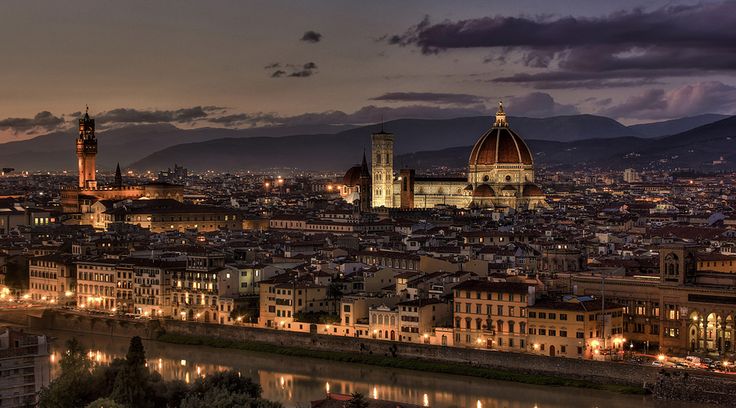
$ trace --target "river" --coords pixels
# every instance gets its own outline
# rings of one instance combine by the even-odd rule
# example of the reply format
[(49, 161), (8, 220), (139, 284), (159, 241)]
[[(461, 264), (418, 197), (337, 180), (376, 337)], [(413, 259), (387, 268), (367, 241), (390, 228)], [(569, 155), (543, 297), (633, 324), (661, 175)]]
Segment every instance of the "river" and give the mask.
[[(631, 396), (584, 389), (537, 386), (467, 377), (361, 365), (242, 351), (196, 346), (175, 345), (144, 340), (148, 367), (161, 373), (165, 379), (179, 379), (189, 383), (198, 376), (225, 369), (234, 369), (262, 385), (264, 398), (281, 402), (287, 407), (307, 407), (311, 401), (323, 398), (326, 391), (344, 394), (359, 392), (375, 398), (439, 408), (463, 407), (474, 408), (556, 408), (587, 407), (594, 408), (647, 407), (694, 408), (695, 404), (660, 402), (644, 396)], [(99, 364), (107, 364), (115, 358), (123, 358), (128, 348), (128, 339), (107, 336), (76, 335), (89, 351), (90, 359)], [(59, 360), (65, 341), (75, 335), (65, 332), (47, 332), (56, 339), (52, 342), (52, 376), (56, 375)]]

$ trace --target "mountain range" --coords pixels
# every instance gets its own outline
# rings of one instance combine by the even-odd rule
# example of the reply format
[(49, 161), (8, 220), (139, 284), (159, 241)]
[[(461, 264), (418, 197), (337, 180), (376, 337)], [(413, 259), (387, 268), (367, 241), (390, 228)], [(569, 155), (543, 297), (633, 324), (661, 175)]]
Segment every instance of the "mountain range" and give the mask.
[[(111, 170), (119, 161), (126, 168), (142, 170), (159, 170), (177, 163), (194, 170), (225, 170), (277, 168), (291, 168), (309, 170), (342, 170), (360, 161), (362, 153), (370, 149), (370, 134), (378, 130), (379, 126), (326, 125), (266, 127), (245, 129), (200, 128), (182, 129), (166, 124), (129, 126), (98, 132), (98, 167)], [(733, 152), (726, 137), (736, 136), (736, 122), (724, 115), (707, 114), (661, 122), (626, 126), (610, 118), (592, 115), (574, 115), (543, 118), (509, 117), (510, 124), (529, 144), (538, 163), (554, 166), (592, 165), (613, 167), (624, 166), (650, 166), (653, 161), (665, 165), (679, 159), (683, 166), (698, 166), (724, 155), (729, 162)], [(470, 147), (482, 133), (492, 125), (492, 118), (483, 116), (448, 119), (399, 119), (382, 124), (385, 129), (395, 134), (396, 165), (424, 169), (436, 166), (465, 167)], [(47, 134), (27, 140), (0, 144), (0, 166), (32, 170), (73, 170), (76, 165), (74, 150), (74, 130)], [(703, 144), (703, 134), (711, 135), (707, 142)]]

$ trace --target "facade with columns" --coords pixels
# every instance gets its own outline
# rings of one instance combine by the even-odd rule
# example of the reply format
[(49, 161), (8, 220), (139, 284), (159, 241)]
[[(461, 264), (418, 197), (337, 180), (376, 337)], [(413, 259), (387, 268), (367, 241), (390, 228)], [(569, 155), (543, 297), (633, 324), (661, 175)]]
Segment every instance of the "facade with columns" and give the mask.
[(702, 270), (697, 269), (698, 254), (697, 247), (686, 244), (671, 244), (660, 247), (660, 277), (606, 277), (603, 283), (601, 276), (579, 275), (571, 277), (574, 293), (599, 296), (604, 288), (606, 300), (625, 305), (624, 329), (625, 337), (641, 348), (648, 348), (651, 352), (659, 347), (660, 352), (727, 354), (736, 352), (734, 318), (736, 314), (736, 273)]

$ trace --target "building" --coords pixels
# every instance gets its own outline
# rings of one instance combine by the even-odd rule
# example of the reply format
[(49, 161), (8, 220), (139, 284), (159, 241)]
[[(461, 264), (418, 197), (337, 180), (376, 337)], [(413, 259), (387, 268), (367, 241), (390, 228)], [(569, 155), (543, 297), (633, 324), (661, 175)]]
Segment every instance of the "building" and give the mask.
[(641, 177), (637, 170), (632, 168), (628, 168), (624, 170), (623, 174), (623, 178), (624, 182), (629, 183), (636, 183), (641, 182)]
[(736, 352), (735, 336), (736, 296), (732, 290), (736, 285), (736, 275), (730, 272), (698, 271), (698, 247), (691, 244), (676, 243), (659, 246), (659, 276), (630, 276), (572, 275), (571, 283), (577, 295), (600, 296), (604, 291), (606, 300), (624, 305), (624, 337), (632, 341), (635, 347), (649, 351), (658, 349), (666, 353), (706, 352), (723, 354)]
[(37, 394), (50, 383), (50, 355), (48, 349), (47, 336), (27, 334), (20, 330), (6, 329), (0, 335), (0, 407), (7, 408), (31, 408), (37, 406)]
[[(467, 177), (442, 177), (417, 175), (414, 169), (402, 169), (396, 174), (393, 163), (394, 143), (394, 135), (383, 130), (372, 135), (371, 174), (372, 207), (401, 208), (431, 208), (437, 205), (450, 205), (462, 208), (474, 207), (487, 208), (511, 208), (519, 210), (546, 207), (545, 195), (535, 183), (533, 156), (523, 139), (509, 127), (502, 104), (500, 104), (493, 126), (480, 137), (471, 150), (468, 165)], [(351, 185), (355, 184), (354, 175), (357, 171), (355, 166), (346, 176), (351, 175), (349, 181)], [(351, 191), (346, 182), (343, 188), (346, 192)]]
[(56, 254), (28, 258), (29, 276), (29, 293), (32, 300), (47, 302), (54, 304), (64, 304), (74, 301), (76, 288), (76, 267), (71, 256)]
[(77, 292), (76, 294), (78, 307), (85, 309), (115, 313), (117, 310), (118, 301), (117, 296), (117, 261), (109, 259), (96, 259), (98, 260), (81, 261), (77, 262)]
[(343, 182), (340, 188), (340, 194), (343, 199), (350, 203), (359, 202), (359, 207), (362, 213), (370, 211), (372, 204), (372, 186), (371, 173), (368, 167), (366, 157), (364, 152), (361, 165), (350, 168), (343, 177)]
[(416, 299), (408, 301), (401, 302), (396, 305), (398, 310), (399, 318), (399, 341), (422, 343), (429, 343), (430, 336), (434, 335), (434, 328), (451, 326), (451, 310), (449, 304), (438, 299)]
[(526, 335), (527, 315), (527, 308), (535, 304), (535, 287), (524, 283), (508, 282), (496, 282), (476, 280), (468, 280), (459, 284), (453, 289), (454, 311), (453, 316), (454, 320), (455, 336), (454, 342), (456, 346), (494, 349), (508, 351), (525, 352), (527, 347)]
[(219, 295), (219, 282), (225, 276), (219, 276), (231, 273), (230, 269), (225, 267), (225, 258), (223, 253), (201, 250), (203, 251), (193, 251), (187, 255), (186, 267), (171, 270), (171, 305), (172, 309), (171, 316), (178, 319), (205, 322), (216, 322), (222, 324), (230, 324), (234, 322), (230, 315), (234, 308), (234, 299)]
[(150, 199), (172, 199), (183, 202), (183, 186), (159, 182), (136, 186), (124, 185), (119, 166), (117, 166), (114, 183), (110, 186), (99, 186), (97, 180), (96, 156), (98, 151), (98, 143), (95, 133), (95, 120), (89, 117), (88, 109), (79, 120), (79, 131), (76, 143), (76, 153), (78, 161), (78, 183), (76, 187), (62, 189), (60, 193), (63, 212), (67, 214), (68, 222), (75, 221), (81, 224), (91, 225), (91, 217), (85, 215), (91, 212), (91, 205), (100, 200), (119, 200), (145, 198)]
[(544, 355), (564, 357), (583, 358), (601, 358), (619, 355), (623, 348), (626, 339), (623, 334), (623, 306), (609, 302), (604, 304), (602, 300), (589, 297), (568, 297), (562, 301), (540, 300), (528, 308), (528, 352)]

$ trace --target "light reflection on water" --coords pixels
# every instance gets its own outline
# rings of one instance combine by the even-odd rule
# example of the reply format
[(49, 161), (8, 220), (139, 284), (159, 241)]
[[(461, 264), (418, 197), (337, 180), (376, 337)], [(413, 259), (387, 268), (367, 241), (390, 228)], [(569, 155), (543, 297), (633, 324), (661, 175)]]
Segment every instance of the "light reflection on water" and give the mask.
[[(203, 347), (175, 345), (144, 341), (148, 367), (159, 372), (166, 379), (179, 379), (188, 383), (207, 374), (232, 368), (259, 383), (263, 389), (263, 398), (282, 402), (286, 407), (308, 406), (310, 401), (323, 398), (326, 392), (345, 394), (360, 392), (373, 398), (409, 403), (430, 407), (445, 408), (463, 407), (474, 408), (521, 408), (618, 407), (625, 406), (678, 408), (695, 407), (689, 404), (661, 403), (642, 396), (628, 396), (589, 390), (533, 386), (507, 382), (498, 382), (474, 378), (332, 362), (320, 360)], [(90, 349), (89, 357), (96, 364), (108, 364), (115, 358), (124, 358), (128, 345), (128, 339), (103, 336), (85, 335), (78, 337), (84, 346)], [(73, 336), (68, 333), (54, 332), (49, 334), (58, 338), (52, 345), (52, 376), (56, 376), (64, 342)]]

